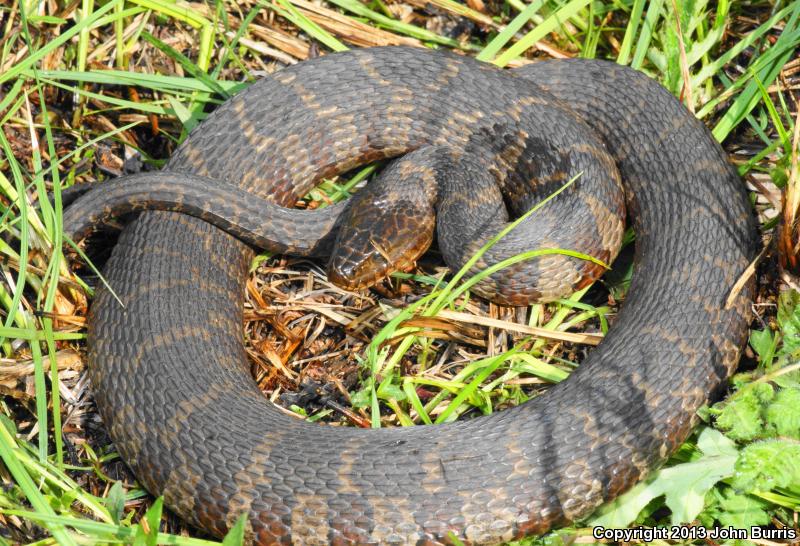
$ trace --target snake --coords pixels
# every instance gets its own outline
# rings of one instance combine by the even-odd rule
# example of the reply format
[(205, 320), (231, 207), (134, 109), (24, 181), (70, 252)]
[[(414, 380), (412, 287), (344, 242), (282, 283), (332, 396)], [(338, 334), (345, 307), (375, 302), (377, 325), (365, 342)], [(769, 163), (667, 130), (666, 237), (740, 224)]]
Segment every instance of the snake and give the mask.
[[(405, 47), (379, 47), (329, 54), (275, 71), (223, 103), (191, 132), (161, 172), (131, 177), (106, 193), (124, 197), (86, 221), (87, 206), (65, 210), (65, 231), (77, 236), (105, 213), (139, 212), (124, 228), (103, 271), (111, 290), (99, 287), (87, 321), (89, 373), (98, 410), (118, 450), (141, 484), (192, 526), (222, 537), (244, 513), (247, 541), (262, 544), (494, 544), (547, 531), (584, 518), (658, 468), (688, 438), (699, 419), (697, 410), (721, 394), (746, 342), (754, 283), (740, 281), (759, 245), (757, 225), (744, 183), (709, 130), (661, 85), (641, 72), (609, 62), (583, 59), (540, 61), (507, 71), (452, 52)], [(417, 229), (418, 211), (398, 197), (389, 224), (374, 216), (358, 220), (371, 207), (339, 205), (332, 212), (288, 210), (321, 179), (387, 158), (384, 192), (397, 180), (447, 179), (438, 171), (455, 166), (456, 187), (469, 173), (480, 181), (477, 191), (436, 195), (435, 207), (452, 199), (449, 213), (437, 209), (436, 230), (452, 229), (461, 240), (451, 250), (459, 260), (483, 236), (510, 221), (493, 207), (501, 201), (525, 209), (577, 176), (577, 181), (530, 218), (565, 213), (596, 224), (571, 241), (613, 239), (598, 223), (619, 227), (617, 220), (602, 220), (594, 198), (573, 197), (598, 192), (614, 200), (618, 186), (635, 236), (634, 272), (628, 293), (607, 335), (568, 378), (521, 405), (489, 415), (437, 425), (366, 430), (309, 423), (286, 415), (263, 396), (252, 379), (243, 343), (243, 297), (256, 233), (287, 250), (321, 254), (342, 243), (342, 263), (352, 261), (350, 243), (340, 240), (344, 231), (375, 233), (384, 228), (395, 234)], [(489, 280), (482, 293), (514, 305), (519, 294), (548, 297), (550, 289), (525, 288), (549, 258), (568, 270), (556, 284), (573, 287), (585, 282), (574, 258), (555, 254), (534, 261), (521, 280)], [(452, 227), (463, 208), (488, 213), (480, 227)], [(254, 214), (274, 206), (258, 226), (243, 222), (248, 195)], [(536, 242), (546, 246), (554, 232), (572, 230), (567, 218)], [(544, 181), (538, 191), (521, 183), (530, 177)], [(366, 188), (366, 204), (381, 200)], [(614, 253), (601, 250), (595, 255), (607, 261)], [(307, 225), (292, 219), (306, 213)]]

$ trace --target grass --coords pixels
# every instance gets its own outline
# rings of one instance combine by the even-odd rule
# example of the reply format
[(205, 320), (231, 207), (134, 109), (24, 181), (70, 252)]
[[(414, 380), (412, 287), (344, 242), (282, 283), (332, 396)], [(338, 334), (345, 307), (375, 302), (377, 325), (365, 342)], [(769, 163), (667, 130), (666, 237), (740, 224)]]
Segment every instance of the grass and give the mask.
[[(673, 0), (541, 0), (401, 2), (332, 0), (321, 5), (289, 0), (187, 4), (158, 0), (123, 0), (38, 3), (22, 0), (0, 7), (0, 167), (1, 237), (0, 412), (0, 543), (107, 542), (209, 544), (195, 536), (136, 485), (97, 424), (80, 360), (89, 289), (62, 255), (60, 188), (79, 181), (94, 181), (120, 172), (127, 157), (135, 153), (157, 166), (206, 112), (265, 72), (323, 51), (390, 43), (452, 48), (502, 66), (516, 66), (537, 57), (594, 56), (632, 65), (659, 80), (710, 126), (753, 189), (752, 197), (766, 234), (780, 243), (759, 265), (758, 315), (742, 372), (733, 379), (731, 397), (704, 413), (708, 424), (680, 449), (667, 468), (596, 517), (619, 524), (663, 525), (675, 515), (705, 525), (794, 525), (800, 501), (800, 477), (770, 466), (800, 467), (793, 445), (800, 440), (800, 425), (781, 416), (800, 414), (792, 397), (797, 390), (800, 323), (795, 285), (797, 236), (791, 228), (798, 210), (798, 109), (800, 6), (797, 2)], [(256, 379), (271, 397), (313, 420), (322, 418), (364, 426), (396, 426), (448, 421), (520, 403), (569, 375), (586, 346), (595, 344), (607, 329), (630, 272), (617, 264), (615, 280), (552, 304), (516, 311), (471, 299), (457, 278), (444, 279), (433, 260), (366, 295), (345, 294), (328, 284), (314, 263), (260, 255), (254, 263), (245, 320)], [(307, 199), (323, 204), (343, 198), (376, 169), (372, 166), (348, 180), (328, 180)], [(289, 393), (305, 383), (334, 385), (325, 395), (297, 405)], [(577, 526), (551, 534), (545, 541), (592, 541), (590, 528)], [(240, 527), (226, 541), (238, 543)]]

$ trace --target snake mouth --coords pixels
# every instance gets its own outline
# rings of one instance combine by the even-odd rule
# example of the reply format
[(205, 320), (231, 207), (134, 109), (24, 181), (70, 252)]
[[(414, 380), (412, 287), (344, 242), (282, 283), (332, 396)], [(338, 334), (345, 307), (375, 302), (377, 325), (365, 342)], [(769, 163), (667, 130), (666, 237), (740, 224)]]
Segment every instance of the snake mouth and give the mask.
[(344, 290), (351, 291), (362, 291), (378, 283), (380, 279), (391, 274), (394, 271), (387, 271), (385, 275), (372, 274), (357, 276), (353, 276), (343, 272), (338, 268), (334, 268), (329, 265), (327, 272), (328, 280), (336, 286)]

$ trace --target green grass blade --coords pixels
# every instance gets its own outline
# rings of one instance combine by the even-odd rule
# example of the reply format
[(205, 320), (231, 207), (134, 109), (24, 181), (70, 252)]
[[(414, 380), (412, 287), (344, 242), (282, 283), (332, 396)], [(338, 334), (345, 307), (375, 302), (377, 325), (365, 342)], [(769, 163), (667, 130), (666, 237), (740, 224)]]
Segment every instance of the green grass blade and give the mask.
[(551, 32), (560, 26), (565, 21), (574, 15), (581, 9), (588, 5), (591, 0), (571, 0), (565, 4), (557, 11), (548, 17), (540, 24), (511, 47), (501, 54), (494, 62), (497, 66), (503, 67), (521, 55), (528, 49)]
[(459, 393), (448, 405), (437, 418), (435, 423), (440, 424), (448, 421), (460, 405), (476, 391), (484, 380), (494, 373), (501, 363), (521, 350), (521, 345), (517, 345), (513, 349), (495, 357), (489, 359), (485, 359), (482, 363), (483, 367), (475, 376), (473, 380), (464, 388)]
[[(781, 38), (787, 37), (784, 41), (779, 40), (772, 48), (760, 56), (748, 71), (748, 81), (745, 88), (726, 111), (712, 132), (717, 140), (721, 142), (733, 131), (760, 102), (760, 91), (758, 85), (752, 80), (753, 76), (758, 77), (765, 87), (771, 85), (778, 75), (783, 65), (791, 59), (795, 50), (800, 44), (800, 30), (788, 35), (782, 34)], [(800, 12), (800, 4), (799, 2), (797, 11)]]
[(637, 42), (631, 66), (636, 69), (641, 69), (652, 39), (656, 24), (662, 13), (663, 5), (663, 0), (651, 0), (647, 10), (641, 33)]
[(477, 50), (477, 47), (469, 45), (463, 45), (456, 40), (444, 37), (430, 31), (411, 24), (401, 22), (378, 13), (366, 7), (357, 0), (328, 0), (333, 4), (343, 9), (371, 20), (379, 25), (397, 33), (407, 35), (423, 41), (436, 43), (460, 49), (466, 49)]
[(516, 34), (526, 24), (535, 16), (544, 3), (544, 0), (534, 0), (505, 27), (501, 32), (496, 35), (490, 43), (486, 45), (480, 53), (475, 57), (479, 60), (488, 62), (495, 58), (498, 52), (510, 42)]
[[(0, 419), (0, 456), (9, 472), (35, 510), (37, 515), (55, 516), (55, 513), (45, 498), (40, 492), (35, 484), (20, 462), (15, 452), (19, 449), (14, 438), (7, 427), (5, 416)], [(63, 545), (75, 545), (76, 543), (65, 529), (62, 521), (49, 521), (47, 527), (57, 541)]]
[(750, 47), (767, 32), (794, 10), (797, 11), (797, 4), (790, 5), (781, 10), (736, 42), (728, 49), (716, 59), (705, 66), (692, 77), (692, 84), (696, 87), (700, 85), (706, 80), (720, 73), (728, 63), (743, 52), (746, 48)]
[[(59, 516), (51, 513), (33, 512), (18, 510), (0, 510), (2, 514), (24, 517), (48, 526), (58, 526), (62, 529), (67, 526), (82, 532), (88, 535), (100, 538), (105, 541), (130, 543), (136, 536), (136, 528), (129, 527), (64, 516)], [(181, 546), (219, 546), (219, 542), (157, 532), (155, 536), (157, 544)], [(59, 538), (59, 544), (76, 544), (72, 539), (69, 534), (65, 533), (65, 539), (63, 543)]]
[[(215, 91), (205, 83), (192, 78), (114, 70), (94, 70), (81, 73), (63, 70), (41, 70), (38, 75), (44, 80), (51, 81), (71, 81), (98, 84), (128, 86), (136, 86), (167, 93), (182, 93), (189, 94), (195, 91), (211, 92)], [(215, 81), (215, 84), (223, 89), (226, 94), (234, 94), (248, 85), (241, 82), (225, 81)], [(26, 70), (22, 75), (32, 77), (32, 72)], [(134, 107), (136, 103), (126, 103), (126, 107)], [(102, 96), (107, 101), (109, 96)]]
[(645, 3), (646, 0), (634, 0), (629, 20), (617, 59), (617, 63), (624, 65), (628, 64), (633, 45), (633, 41), (637, 34)]
[(46, 46), (32, 53), (0, 76), (0, 84), (4, 83), (17, 77), (25, 70), (35, 65), (48, 54), (60, 47), (76, 35), (80, 33), (84, 28), (89, 28), (100, 20), (104, 14), (114, 8), (115, 4), (122, 0), (113, 0), (108, 3), (97, 10), (89, 17), (80, 21), (53, 40), (49, 42)]
[(303, 14), (288, 0), (274, 0), (284, 9), (278, 9), (273, 5), (268, 6), (294, 24), (318, 41), (322, 43), (334, 51), (345, 51), (349, 49), (348, 47)]
[(226, 99), (231, 96), (218, 82), (202, 70), (191, 60), (173, 48), (153, 36), (147, 32), (142, 32), (141, 37), (160, 51), (178, 63), (187, 72), (194, 78), (204, 83), (207, 87), (220, 95)]

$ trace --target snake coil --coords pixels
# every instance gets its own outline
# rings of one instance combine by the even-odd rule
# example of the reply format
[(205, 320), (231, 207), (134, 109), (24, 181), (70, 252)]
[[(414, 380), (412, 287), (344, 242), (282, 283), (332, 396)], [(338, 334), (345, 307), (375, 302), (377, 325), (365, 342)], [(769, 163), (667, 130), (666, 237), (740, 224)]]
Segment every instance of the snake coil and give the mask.
[[(121, 455), (145, 487), (191, 524), (221, 536), (241, 513), (249, 513), (248, 536), (258, 544), (446, 544), (454, 536), (467, 544), (489, 544), (540, 532), (587, 515), (598, 505), (620, 494), (661, 463), (685, 440), (697, 420), (696, 410), (714, 396), (735, 367), (746, 336), (752, 287), (746, 286), (725, 306), (735, 282), (754, 256), (758, 233), (742, 182), (707, 129), (654, 81), (628, 68), (597, 61), (551, 61), (506, 72), (454, 54), (408, 48), (377, 48), (330, 55), (290, 67), (263, 79), (221, 106), (186, 139), (168, 165), (168, 172), (219, 179), (281, 206), (290, 206), (318, 179), (374, 159), (394, 157), (440, 138), (455, 138), (481, 124), (476, 112), (504, 108), (508, 104), (565, 102), (597, 135), (618, 167), (636, 237), (635, 272), (630, 291), (612, 330), (569, 379), (524, 405), (489, 416), (445, 425), (368, 431), (315, 425), (287, 417), (265, 399), (251, 379), (242, 341), (243, 288), (252, 251), (239, 240), (199, 219), (172, 212), (144, 212), (125, 229), (104, 271), (124, 306), (120, 306), (108, 291), (100, 290), (92, 306), (89, 327), (90, 372), (98, 408)], [(557, 136), (567, 132), (566, 121), (544, 117), (545, 131)]]

